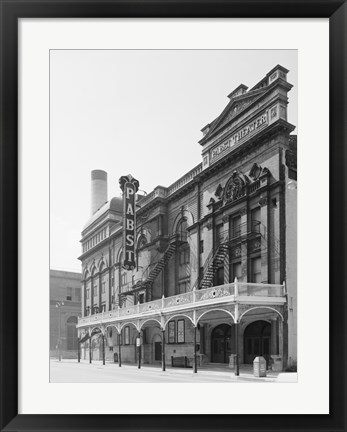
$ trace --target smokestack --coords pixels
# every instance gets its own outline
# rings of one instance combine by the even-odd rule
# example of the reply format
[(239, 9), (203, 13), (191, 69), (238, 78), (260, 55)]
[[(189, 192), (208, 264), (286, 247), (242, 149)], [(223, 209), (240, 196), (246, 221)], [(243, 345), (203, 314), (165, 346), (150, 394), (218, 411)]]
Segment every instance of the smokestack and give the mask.
[(92, 215), (107, 202), (108, 198), (107, 197), (107, 172), (100, 170), (92, 170), (91, 173), (91, 213)]

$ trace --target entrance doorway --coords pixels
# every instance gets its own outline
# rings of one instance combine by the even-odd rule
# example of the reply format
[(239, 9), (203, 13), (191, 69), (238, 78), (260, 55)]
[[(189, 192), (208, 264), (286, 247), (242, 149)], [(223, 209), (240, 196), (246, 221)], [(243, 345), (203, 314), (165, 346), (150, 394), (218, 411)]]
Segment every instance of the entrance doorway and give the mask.
[(154, 360), (157, 361), (161, 361), (161, 357), (162, 355), (161, 350), (162, 352), (162, 346), (161, 342), (155, 342), (155, 346), (154, 349), (155, 353)]
[(229, 363), (229, 357), (231, 353), (231, 326), (227, 324), (222, 324), (214, 328), (212, 332), (211, 341), (212, 346), (211, 347), (211, 361), (217, 363)]
[(269, 323), (265, 321), (260, 320), (252, 323), (247, 326), (244, 333), (244, 362), (247, 364), (252, 364), (255, 357), (259, 356), (263, 356), (266, 360), (268, 362), (270, 355), (270, 347), (271, 327)]
[(162, 343), (161, 338), (159, 334), (156, 334), (153, 339), (152, 344), (153, 342), (152, 348), (152, 358), (154, 362), (160, 362), (162, 359)]

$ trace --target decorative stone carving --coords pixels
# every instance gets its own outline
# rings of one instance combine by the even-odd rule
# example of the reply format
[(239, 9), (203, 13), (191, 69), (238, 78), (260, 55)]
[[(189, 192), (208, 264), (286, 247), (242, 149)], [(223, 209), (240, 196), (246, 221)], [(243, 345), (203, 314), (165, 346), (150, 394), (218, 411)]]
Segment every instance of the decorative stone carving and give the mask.
[(223, 193), (223, 189), (220, 183), (217, 187), (217, 188), (215, 192), (215, 196), (220, 200), (222, 197)]
[(232, 258), (237, 258), (241, 256), (241, 247), (239, 246), (237, 247), (236, 247), (231, 250), (231, 254)]
[(249, 246), (249, 252), (251, 253), (256, 251), (260, 249), (261, 247), (261, 242), (259, 238), (250, 241)]
[(208, 228), (206, 229), (211, 230), (213, 226), (212, 222), (208, 222), (207, 224), (206, 222), (205, 228)]
[(254, 163), (249, 173), (249, 175), (253, 180), (254, 181), (258, 179), (262, 171), (262, 167), (257, 163)]
[(222, 219), (223, 223), (224, 223), (228, 222), (229, 218), (229, 215), (223, 215)]
[(246, 215), (247, 213), (247, 207), (243, 207), (243, 208), (239, 210), (239, 215), (242, 216)]
[(270, 114), (271, 119), (276, 118), (277, 116), (277, 106), (276, 106), (272, 108), (271, 107)]
[(249, 182), (249, 180), (245, 175), (238, 171), (234, 171), (232, 175), (229, 180), (228, 180), (224, 189), (223, 200), (227, 202), (229, 201), (233, 201), (245, 195), (246, 191), (246, 187)]
[(215, 203), (215, 201), (212, 197), (207, 205), (207, 207), (210, 211), (211, 209)]
[(262, 207), (268, 204), (268, 200), (267, 197), (261, 197), (259, 201), (259, 205)]

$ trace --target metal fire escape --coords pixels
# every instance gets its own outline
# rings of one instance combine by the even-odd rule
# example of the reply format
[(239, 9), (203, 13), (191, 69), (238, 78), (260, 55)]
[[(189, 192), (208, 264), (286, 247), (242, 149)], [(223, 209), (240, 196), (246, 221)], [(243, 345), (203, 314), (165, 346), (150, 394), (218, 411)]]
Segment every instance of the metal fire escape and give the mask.
[(151, 265), (146, 268), (143, 273), (144, 275), (149, 272), (148, 276), (145, 279), (139, 280), (133, 285), (132, 285), (131, 289), (120, 294), (120, 303), (123, 304), (123, 303), (129, 295), (135, 296), (139, 292), (145, 290), (146, 294), (146, 301), (152, 301), (152, 287), (154, 282), (157, 277), (168, 263), (172, 257), (178, 246), (182, 244), (187, 242), (187, 236), (181, 233), (177, 233), (170, 236), (169, 240), (169, 244), (165, 251), (163, 255), (155, 265), (152, 269), (150, 269)]
[[(218, 268), (222, 267), (229, 252), (235, 245), (240, 244), (244, 241), (258, 237), (263, 238), (267, 244), (268, 238), (266, 231), (261, 229), (262, 225), (259, 221), (252, 221), (251, 224), (247, 223), (240, 224), (237, 231), (232, 233), (232, 238), (228, 231), (221, 233), (220, 238), (218, 239), (218, 244), (209, 254), (205, 262), (201, 273), (193, 285), (192, 289), (203, 289), (213, 286), (215, 274)], [(278, 257), (280, 256), (279, 242), (277, 238), (273, 237), (273, 248)]]

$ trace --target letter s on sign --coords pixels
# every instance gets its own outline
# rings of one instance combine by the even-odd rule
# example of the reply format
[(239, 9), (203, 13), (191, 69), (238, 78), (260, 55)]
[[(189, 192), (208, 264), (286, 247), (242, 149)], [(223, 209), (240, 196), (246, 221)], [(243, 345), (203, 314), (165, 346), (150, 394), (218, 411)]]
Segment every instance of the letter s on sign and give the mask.
[(126, 245), (129, 246), (133, 246), (134, 244), (134, 236), (130, 234), (126, 235)]

